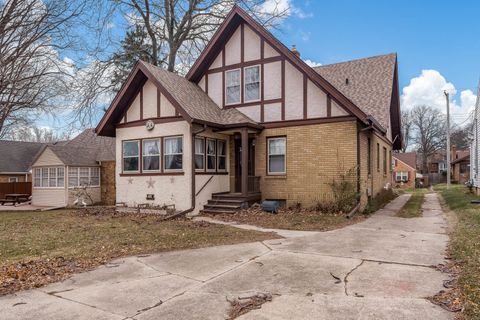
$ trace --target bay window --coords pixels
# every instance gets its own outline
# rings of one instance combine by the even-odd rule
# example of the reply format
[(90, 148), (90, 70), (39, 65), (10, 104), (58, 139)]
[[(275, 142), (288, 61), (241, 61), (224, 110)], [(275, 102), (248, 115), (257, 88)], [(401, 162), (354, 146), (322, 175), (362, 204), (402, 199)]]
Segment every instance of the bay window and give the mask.
[(269, 175), (281, 175), (286, 173), (286, 137), (277, 137), (273, 138), (267, 138), (268, 162), (268, 169), (267, 171)]
[(212, 139), (207, 139), (207, 171), (215, 171), (216, 167), (216, 140)]
[(43, 188), (64, 188), (64, 167), (44, 167), (42, 168), (34, 168), (34, 175), (33, 182), (34, 187)]
[(200, 171), (204, 170), (205, 166), (205, 160), (204, 162), (205, 152), (205, 139), (203, 138), (196, 137), (195, 140), (195, 169)]
[(164, 170), (183, 170), (183, 137), (165, 137), (164, 140)]
[(226, 84), (225, 93), (225, 100), (226, 104), (233, 104), (240, 103), (241, 91), (241, 83), (240, 69), (234, 69), (236, 70), (225, 71), (225, 86)]
[(217, 169), (220, 171), (225, 171), (226, 169), (226, 141), (224, 140), (217, 140)]
[(124, 141), (123, 144), (123, 171), (126, 172), (139, 172), (139, 140), (134, 140), (132, 141)]
[(147, 140), (143, 140), (142, 151), (143, 171), (160, 171), (160, 139), (149, 139)]
[(251, 67), (246, 67), (244, 70), (244, 101), (248, 102), (249, 101), (255, 101), (260, 99), (260, 66), (253, 66)]

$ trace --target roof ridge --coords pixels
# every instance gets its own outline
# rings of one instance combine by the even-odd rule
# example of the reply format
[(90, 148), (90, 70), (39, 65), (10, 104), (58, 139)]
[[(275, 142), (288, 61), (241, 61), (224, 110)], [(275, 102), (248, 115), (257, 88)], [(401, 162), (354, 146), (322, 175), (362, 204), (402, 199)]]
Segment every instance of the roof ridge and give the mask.
[(383, 54), (365, 57), (363, 58), (358, 58), (350, 60), (343, 61), (327, 64), (323, 64), (319, 66), (312, 67), (314, 70), (319, 68), (331, 66), (341, 64), (353, 62), (356, 62), (364, 60), (375, 59), (388, 56), (397, 56), (397, 54), (396, 52), (392, 52), (394, 53)]

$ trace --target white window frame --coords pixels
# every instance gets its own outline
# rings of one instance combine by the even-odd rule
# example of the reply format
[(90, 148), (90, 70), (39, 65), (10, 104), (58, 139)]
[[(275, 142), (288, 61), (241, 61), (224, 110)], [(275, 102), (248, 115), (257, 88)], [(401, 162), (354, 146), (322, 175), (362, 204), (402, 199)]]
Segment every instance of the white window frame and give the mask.
[[(217, 171), (221, 172), (225, 172), (227, 169), (227, 141), (222, 139), (218, 139), (217, 141), (216, 152), (217, 160), (216, 158), (216, 163)], [(219, 146), (218, 148), (219, 143), (224, 143), (224, 155), (220, 155), (219, 152)], [(224, 158), (225, 160), (225, 168), (221, 169), (219, 165), (220, 159), (220, 158)]]
[(395, 173), (395, 181), (398, 182), (408, 182), (408, 172), (406, 171), (398, 171), (396, 172)]
[[(228, 70), (224, 72), (225, 82), (224, 94), (225, 98), (225, 105), (236, 105), (241, 103), (241, 100), (243, 92), (242, 87), (242, 83), (241, 68), (238, 68), (234, 69)], [(227, 81), (228, 77), (227, 76), (228, 73), (232, 73), (230, 72), (238, 72), (239, 74), (239, 87), (240, 93), (239, 91), (238, 101), (232, 102), (228, 102), (227, 88), (229, 87)]]
[[(141, 140), (137, 139), (138, 140), (126, 140), (122, 141), (122, 172), (129, 173), (139, 173), (142, 165), (141, 160), (142, 162), (141, 153)], [(125, 147), (125, 143), (129, 143), (132, 142), (137, 142), (138, 152), (137, 156), (125, 156), (124, 153)], [(124, 159), (126, 159), (127, 158), (138, 158), (138, 169), (136, 170), (125, 170), (124, 163)]]
[[(215, 172), (217, 168), (217, 143), (216, 139), (210, 138), (206, 138), (205, 149), (205, 168), (207, 172)], [(208, 142), (211, 141), (212, 141), (214, 146), (214, 152), (213, 154), (209, 154), (208, 151)], [(214, 157), (214, 162), (213, 160), (214, 166), (214, 168), (208, 168), (208, 162), (209, 164), (208, 158), (210, 157)]]
[[(260, 101), (261, 99), (261, 81), (262, 77), (261, 72), (261, 67), (258, 63), (258, 65), (249, 66), (244, 68), (243, 83), (243, 92), (244, 102), (253, 102)], [(246, 70), (248, 69), (252, 69), (254, 68), (258, 68), (258, 85), (259, 83), (258, 91), (258, 97), (257, 99), (247, 100), (247, 84), (251, 84), (246, 81), (247, 74)]]
[[(68, 167), (68, 188), (72, 189), (78, 187), (83, 187), (83, 186), (80, 182), (80, 170), (83, 169), (88, 169), (88, 182), (87, 187), (100, 187), (101, 183), (101, 171), (100, 167), (75, 167), (71, 166), (73, 167)], [(92, 184), (92, 173), (93, 169), (98, 169), (98, 184), (95, 184), (97, 185)], [(77, 178), (77, 183), (74, 185), (70, 185), (72, 176), (73, 177)], [(76, 174), (74, 174), (70, 175), (70, 170), (75, 171), (76, 171)]]
[[(65, 188), (65, 167), (46, 166), (48, 167), (37, 167), (33, 169), (33, 188), (40, 189), (61, 189)], [(59, 169), (63, 169), (63, 178), (59, 178)], [(50, 186), (51, 181), (53, 178), (55, 182), (55, 186)], [(58, 181), (63, 179), (63, 184), (59, 185)], [(55, 174), (50, 175), (51, 170), (55, 171)], [(43, 185), (43, 180), (46, 179), (46, 186)], [(39, 184), (36, 183), (35, 179), (39, 179)], [(46, 171), (46, 177), (44, 177), (43, 172)], [(40, 174), (36, 177), (37, 172)]]
[(196, 148), (195, 146), (195, 148), (194, 161), (196, 165), (196, 159), (195, 159), (197, 155), (201, 155), (202, 157), (202, 161), (203, 167), (201, 168), (195, 168), (195, 171), (198, 172), (204, 172), (206, 168), (206, 145), (205, 138), (203, 137), (195, 137), (194, 143), (196, 144), (196, 141), (202, 141), (203, 147), (203, 153), (197, 153)]
[[(184, 143), (183, 135), (179, 135), (177, 136), (172, 136), (164, 137), (163, 140), (163, 165), (164, 172), (183, 172), (184, 161), (183, 157)], [(182, 157), (182, 168), (178, 169), (167, 169), (166, 166), (167, 162), (165, 160), (166, 156), (170, 156), (173, 155), (181, 155)], [(181, 140), (182, 149), (182, 153), (168, 153), (167, 155), (166, 148), (166, 144), (167, 140), (173, 139), (177, 139), (180, 138)]]
[[(287, 138), (285, 137), (271, 137), (267, 138), (267, 174), (270, 175), (286, 175), (287, 169)], [(270, 157), (273, 155), (283, 155), (284, 157), (284, 171), (282, 172), (271, 172), (270, 169)], [(270, 142), (276, 140), (283, 140), (285, 143), (285, 153), (281, 154), (270, 154)]]
[(9, 177), (8, 182), (10, 183), (14, 182), (18, 182), (18, 177)]
[[(160, 172), (162, 167), (161, 143), (161, 139), (159, 138), (151, 138), (147, 139), (142, 139), (141, 144), (141, 151), (142, 155), (141, 160), (142, 172)], [(153, 156), (158, 156), (159, 160), (159, 168), (155, 170), (146, 170), (144, 167), (144, 157), (155, 157)], [(147, 141), (158, 141), (158, 148), (159, 146), (158, 154), (146, 155), (144, 153), (144, 142), (146, 142)]]

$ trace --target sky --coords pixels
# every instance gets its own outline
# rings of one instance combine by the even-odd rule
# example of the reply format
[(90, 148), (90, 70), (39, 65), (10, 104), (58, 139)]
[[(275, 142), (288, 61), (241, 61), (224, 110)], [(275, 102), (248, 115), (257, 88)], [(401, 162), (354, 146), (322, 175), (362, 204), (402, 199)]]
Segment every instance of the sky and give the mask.
[(368, 0), (358, 1), (349, 0), (319, 1), (311, 0), (303, 1), (297, 0), (293, 1), (281, 0), (293, 6), (292, 15), (282, 23), (281, 31), (276, 34), (286, 46), (296, 45), (303, 59), (317, 63), (326, 64), (395, 52), (398, 56), (400, 89), (402, 97), (402, 108), (408, 109), (417, 104), (429, 104), (445, 111), (445, 98), (443, 93), (445, 89), (450, 92), (452, 119), (460, 125), (467, 120), (467, 116), (474, 107), (480, 73), (480, 1), (413, 0), (393, 1)]
[[(473, 119), (471, 115), (476, 101), (477, 86), (480, 76), (480, 0), (461, 0), (455, 1), (435, 0), (337, 0), (333, 1), (315, 0), (266, 0), (264, 5), (267, 10), (278, 4), (279, 8), (291, 7), (290, 16), (281, 21), (274, 33), (287, 47), (296, 46), (304, 60), (311, 64), (327, 64), (395, 52), (398, 56), (401, 103), (401, 109), (410, 109), (416, 105), (427, 104), (445, 112), (445, 97), (443, 91), (447, 90), (451, 95), (451, 117), (454, 123), (462, 125)], [(124, 33), (125, 23), (120, 17), (115, 20), (111, 31), (120, 39)], [(39, 121), (42, 126), (61, 128), (62, 117), (55, 120), (45, 117)], [(62, 59), (73, 57), (73, 53), (64, 53)]]

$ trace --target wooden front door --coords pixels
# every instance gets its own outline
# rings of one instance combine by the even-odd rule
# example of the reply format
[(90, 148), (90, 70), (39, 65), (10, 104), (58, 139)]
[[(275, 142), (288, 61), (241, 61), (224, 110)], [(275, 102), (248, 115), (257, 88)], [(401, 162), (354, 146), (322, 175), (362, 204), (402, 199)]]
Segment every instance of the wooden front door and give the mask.
[[(235, 139), (234, 147), (235, 161), (235, 192), (241, 192), (241, 181), (242, 167), (241, 163), (242, 153), (241, 139)], [(255, 151), (254, 138), (249, 138), (248, 141), (249, 152), (248, 163), (248, 176), (255, 176)]]

